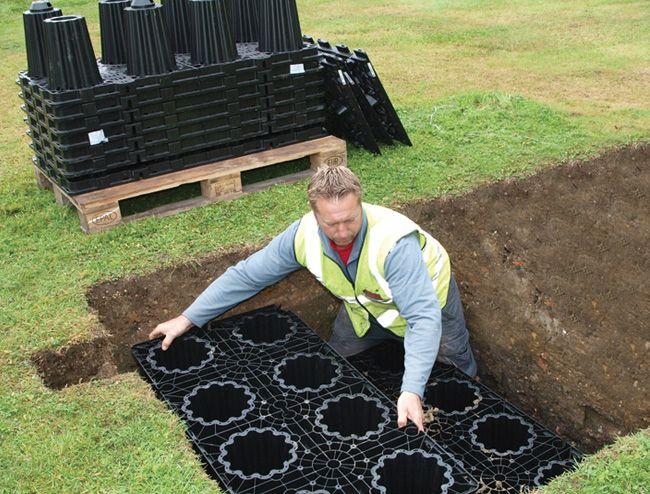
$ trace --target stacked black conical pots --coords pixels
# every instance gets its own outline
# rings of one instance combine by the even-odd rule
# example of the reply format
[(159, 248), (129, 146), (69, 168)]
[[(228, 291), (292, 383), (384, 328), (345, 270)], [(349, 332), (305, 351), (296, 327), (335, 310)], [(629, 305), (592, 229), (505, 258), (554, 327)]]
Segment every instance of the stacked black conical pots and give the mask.
[(190, 50), (190, 24), (188, 0), (164, 0), (162, 1), (164, 15), (168, 30), (171, 47), (174, 53), (188, 53)]
[(99, 13), (101, 37), (101, 43), (102, 63), (107, 64), (127, 64), (127, 59), (126, 40), (124, 14), (124, 9), (130, 6), (132, 0), (100, 0), (98, 5), (99, 7)]
[(154, 3), (153, 0), (133, 0), (130, 7), (124, 8), (127, 34), (126, 38), (127, 52), (127, 73), (134, 76), (142, 76), (153, 75), (171, 72), (176, 68), (175, 58), (169, 40), (163, 16), (162, 6)]
[(28, 66), (28, 75), (32, 78), (41, 78), (47, 76), (47, 63), (45, 53), (43, 30), (43, 20), (62, 15), (61, 10), (53, 7), (49, 1), (34, 1), (31, 5), (29, 10), (23, 13), (23, 18)]
[(284, 52), (298, 50), (302, 48), (302, 37), (296, 4), (296, 0), (259, 0), (260, 9), (259, 42), (259, 50), (265, 52)]
[(66, 90), (86, 88), (99, 84), (101, 80), (95, 56), (84, 17), (74, 15), (50, 17), (43, 21), (45, 52), (47, 63), (47, 76), (49, 88), (55, 90)]
[(259, 4), (259, 0), (229, 0), (232, 5), (232, 29), (235, 37), (235, 41), (239, 43), (248, 42), (257, 42), (259, 35), (259, 19), (258, 14)]
[(204, 65), (228, 62), (236, 59), (237, 55), (236, 43), (231, 30), (227, 4), (228, 0), (189, 0), (190, 17), (192, 21), (191, 38), (191, 60), (193, 64), (200, 64)]

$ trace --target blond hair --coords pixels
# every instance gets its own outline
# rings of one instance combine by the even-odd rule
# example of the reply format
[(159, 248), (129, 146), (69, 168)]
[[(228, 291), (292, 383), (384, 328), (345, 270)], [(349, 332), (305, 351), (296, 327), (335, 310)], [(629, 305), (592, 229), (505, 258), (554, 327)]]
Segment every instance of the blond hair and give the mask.
[(358, 178), (350, 169), (345, 166), (323, 166), (318, 169), (311, 179), (308, 188), (307, 193), (309, 202), (312, 209), (316, 209), (315, 205), (318, 198), (331, 199), (339, 200), (350, 193), (354, 194), (361, 203), (362, 191), (360, 182)]

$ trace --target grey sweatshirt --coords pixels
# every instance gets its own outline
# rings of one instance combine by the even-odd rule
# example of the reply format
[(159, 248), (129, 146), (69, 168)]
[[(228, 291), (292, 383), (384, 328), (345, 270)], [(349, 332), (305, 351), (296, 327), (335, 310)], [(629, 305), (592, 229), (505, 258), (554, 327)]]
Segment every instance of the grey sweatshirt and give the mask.
[[(404, 339), (405, 357), (405, 368), (401, 390), (415, 393), (423, 397), (424, 389), (437, 355), (441, 336), (441, 310), (422, 255), (417, 234), (413, 233), (399, 240), (388, 255), (385, 264), (385, 276), (400, 314), (408, 322)], [(183, 313), (195, 326), (201, 326), (267, 287), (277, 282), (302, 267), (296, 260), (293, 241), (300, 221), (295, 221), (288, 228), (273, 239), (267, 246), (231, 267), (207, 287)], [(343, 263), (323, 232), (319, 228), (319, 233), (325, 254), (337, 263), (352, 284), (356, 277), (359, 254), (364, 241), (367, 228), (367, 219), (364, 211), (361, 229), (354, 242), (347, 266)], [(377, 320), (371, 320), (371, 324), (378, 325)]]

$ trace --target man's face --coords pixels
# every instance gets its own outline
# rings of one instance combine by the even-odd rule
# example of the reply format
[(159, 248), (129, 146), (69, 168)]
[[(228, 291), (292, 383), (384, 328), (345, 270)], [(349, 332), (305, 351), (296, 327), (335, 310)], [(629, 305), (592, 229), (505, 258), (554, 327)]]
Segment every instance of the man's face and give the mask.
[(314, 210), (315, 216), (320, 227), (327, 237), (333, 241), (337, 246), (343, 247), (351, 243), (359, 232), (362, 225), (362, 208), (358, 197), (351, 192), (339, 199), (333, 199), (317, 198)]

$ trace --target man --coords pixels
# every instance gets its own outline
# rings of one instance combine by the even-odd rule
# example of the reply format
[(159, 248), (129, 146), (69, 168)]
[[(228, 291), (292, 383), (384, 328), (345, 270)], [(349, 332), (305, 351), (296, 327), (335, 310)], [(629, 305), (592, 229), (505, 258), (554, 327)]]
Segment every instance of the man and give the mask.
[(149, 335), (149, 339), (164, 336), (162, 347), (165, 351), (175, 338), (184, 333), (193, 325), (200, 326), (301, 267), (305, 267), (343, 303), (334, 323), (330, 345), (343, 356), (351, 356), (388, 339), (403, 341), (405, 350), (405, 370), (397, 406), (399, 427), (405, 426), (409, 418), (421, 432), (425, 429), (421, 399), (435, 359), (454, 365), (472, 377), (476, 375), (476, 366), (470, 346), (458, 289), (452, 274), (448, 254), (437, 241), (408, 218), (391, 210), (362, 202), (362, 190), (358, 178), (346, 167), (322, 167), (313, 176), (308, 188), (308, 198), (312, 211), (293, 223), (265, 247), (229, 269), (209, 286), (180, 316), (158, 325)]

